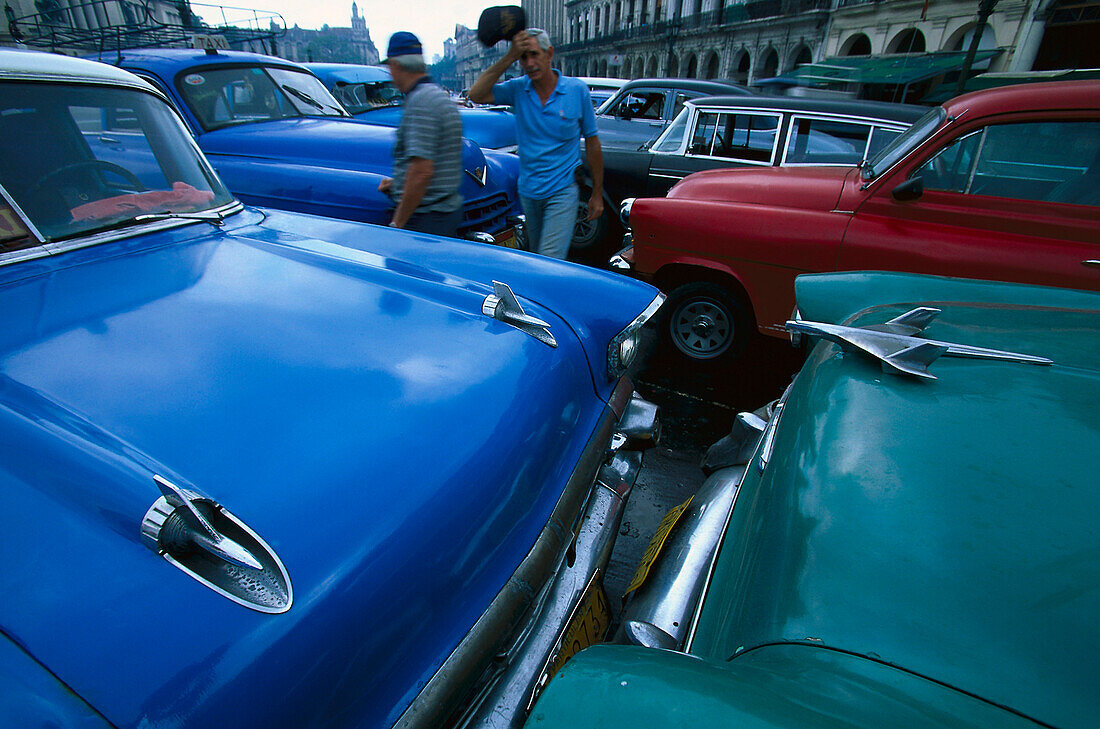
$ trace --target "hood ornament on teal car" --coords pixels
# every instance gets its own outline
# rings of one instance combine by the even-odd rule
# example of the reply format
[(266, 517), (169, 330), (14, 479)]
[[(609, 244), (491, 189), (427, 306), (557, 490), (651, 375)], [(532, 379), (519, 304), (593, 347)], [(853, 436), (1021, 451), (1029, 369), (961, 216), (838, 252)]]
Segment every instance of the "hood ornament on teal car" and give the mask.
[(556, 340), (549, 330), (550, 324), (526, 313), (508, 284), (493, 280), (494, 293), (487, 296), (483, 303), (482, 310), (483, 314), (508, 324), (532, 336), (547, 345), (556, 348)]
[(789, 331), (823, 338), (838, 344), (844, 351), (868, 354), (880, 361), (884, 372), (901, 375), (906, 374), (927, 379), (938, 379), (927, 370), (927, 366), (942, 356), (950, 356), (986, 359), (1051, 366), (1054, 362), (1047, 358), (1024, 354), (921, 338), (917, 336), (942, 310), (929, 307), (918, 307), (883, 324), (863, 327), (844, 326), (798, 319), (785, 322)]
[(149, 508), (141, 524), (142, 541), (154, 552), (207, 587), (244, 606), (264, 613), (283, 613), (291, 608), (293, 593), (288, 573), (278, 556), (259, 536), (219, 504), (192, 491), (183, 489), (159, 475), (153, 475), (154, 480), (163, 495)]

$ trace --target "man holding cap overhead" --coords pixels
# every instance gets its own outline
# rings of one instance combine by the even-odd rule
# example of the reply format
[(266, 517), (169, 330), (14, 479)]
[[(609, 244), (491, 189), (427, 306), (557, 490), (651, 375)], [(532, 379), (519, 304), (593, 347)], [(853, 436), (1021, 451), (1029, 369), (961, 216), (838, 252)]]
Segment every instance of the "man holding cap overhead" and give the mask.
[[(587, 218), (595, 221), (603, 212), (603, 174), (602, 153), (588, 87), (578, 79), (564, 76), (551, 67), (553, 51), (548, 34), (540, 29), (530, 28), (514, 34), (509, 52), (480, 76), (470, 89), (469, 97), (473, 102), (511, 105), (516, 116), (520, 166), (519, 189), (529, 237), (535, 250), (541, 254), (562, 259), (568, 254), (578, 211), (578, 190), (574, 171), (581, 165), (579, 139), (583, 135), (593, 186), (587, 209)], [(495, 83), (508, 67), (518, 59), (526, 75), (500, 83)]]
[(458, 110), (447, 94), (427, 74), (421, 43), (413, 33), (397, 31), (389, 40), (386, 62), (390, 69), (394, 84), (406, 96), (394, 152), (394, 177), (382, 181), (378, 188), (397, 202), (390, 226), (440, 235), (455, 237), (462, 217), (462, 198), (459, 192), (462, 170), (462, 128)]

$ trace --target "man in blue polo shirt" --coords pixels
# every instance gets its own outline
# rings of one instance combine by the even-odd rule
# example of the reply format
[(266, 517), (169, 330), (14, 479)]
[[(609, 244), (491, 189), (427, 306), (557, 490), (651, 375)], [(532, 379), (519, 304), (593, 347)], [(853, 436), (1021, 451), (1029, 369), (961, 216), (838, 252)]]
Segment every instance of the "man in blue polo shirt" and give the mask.
[[(578, 189), (574, 172), (581, 164), (579, 138), (584, 136), (587, 160), (592, 179), (592, 193), (587, 206), (587, 220), (596, 220), (603, 212), (603, 172), (602, 153), (588, 88), (581, 80), (562, 75), (551, 67), (553, 49), (546, 31), (531, 28), (515, 35), (508, 53), (484, 72), (470, 88), (469, 97), (473, 102), (511, 105), (515, 114), (520, 162), (519, 191), (532, 247), (540, 254), (562, 259), (567, 256), (578, 212)], [(515, 60), (519, 61), (526, 76), (495, 83)]]

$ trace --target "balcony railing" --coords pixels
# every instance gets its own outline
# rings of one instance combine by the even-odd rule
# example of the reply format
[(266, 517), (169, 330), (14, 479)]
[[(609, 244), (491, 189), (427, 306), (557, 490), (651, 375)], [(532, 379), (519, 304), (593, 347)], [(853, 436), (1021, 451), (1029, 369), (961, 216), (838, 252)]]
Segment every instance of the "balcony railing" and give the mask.
[(38, 13), (16, 18), (9, 6), (5, 7), (9, 36), (27, 45), (55, 50), (93, 51), (116, 50), (140, 47), (156, 47), (189, 42), (196, 35), (221, 35), (229, 45), (276, 38), (285, 34), (285, 22), (279, 13), (196, 3), (180, 0), (159, 3), (155, 6), (148, 0), (87, 0), (65, 4), (59, 0), (40, 0), (35, 3)]
[(589, 39), (556, 45), (558, 51), (580, 50), (597, 45), (626, 41), (676, 37), (681, 31), (699, 28), (712, 28), (769, 18), (792, 16), (815, 11), (826, 11), (830, 9), (833, 0), (753, 0), (749, 2), (727, 5), (721, 8), (676, 19), (621, 28), (610, 33), (603, 33)]

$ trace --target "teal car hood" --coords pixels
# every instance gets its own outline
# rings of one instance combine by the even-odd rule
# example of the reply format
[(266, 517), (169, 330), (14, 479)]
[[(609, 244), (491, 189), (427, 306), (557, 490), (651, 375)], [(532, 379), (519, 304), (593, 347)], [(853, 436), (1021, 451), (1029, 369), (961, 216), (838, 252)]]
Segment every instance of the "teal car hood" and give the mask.
[(884, 725), (920, 729), (949, 726), (955, 729), (1035, 729), (1036, 725), (974, 698), (900, 670), (845, 653), (801, 645), (778, 645), (756, 649), (729, 663), (707, 662), (690, 655), (635, 647), (599, 645), (577, 654), (552, 680), (525, 725), (526, 729), (554, 728), (585, 729), (672, 727), (733, 727), (745, 729), (878, 729)]
[[(776, 431), (773, 454), (762, 474), (754, 461), (741, 488), (689, 651), (718, 662), (733, 661), (763, 645), (798, 642), (852, 653), (910, 671), (1055, 727), (1091, 727), (1100, 713), (1094, 678), (1100, 674), (1100, 635), (1094, 620), (1100, 613), (1100, 499), (1093, 454), (1100, 452), (1100, 294), (992, 284), (878, 274), (874, 284), (857, 274), (799, 278), (798, 290), (802, 319), (861, 325), (880, 324), (920, 303), (943, 309), (923, 337), (1050, 357), (1053, 367), (944, 357), (931, 364), (934, 382), (885, 374), (875, 360), (818, 343), (791, 390)], [(1007, 290), (1015, 291), (1016, 303), (992, 304)], [(869, 301), (900, 303), (862, 308)]]

